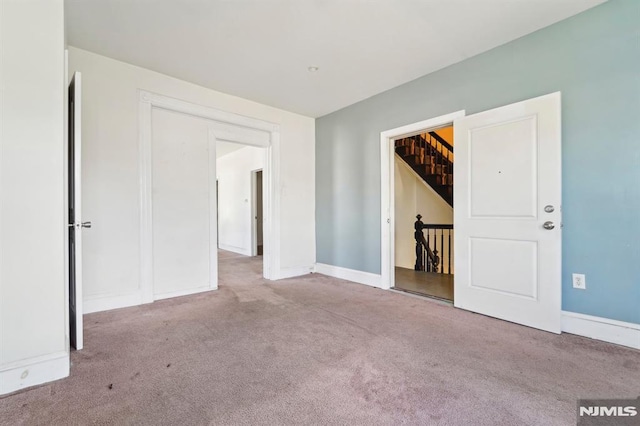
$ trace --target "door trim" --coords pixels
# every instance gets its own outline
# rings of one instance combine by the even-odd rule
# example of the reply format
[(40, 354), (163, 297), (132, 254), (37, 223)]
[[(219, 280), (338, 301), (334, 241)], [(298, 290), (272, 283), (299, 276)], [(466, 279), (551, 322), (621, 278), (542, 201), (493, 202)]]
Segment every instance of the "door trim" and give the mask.
[(394, 228), (395, 222), (395, 204), (394, 200), (395, 192), (394, 159), (394, 140), (400, 137), (414, 135), (425, 129), (451, 124), (454, 120), (465, 116), (465, 110), (460, 110), (455, 112), (432, 118), (381, 132), (380, 137), (381, 159), (381, 273), (380, 288), (389, 289), (394, 286), (395, 276), (394, 272), (395, 258), (395, 232)]
[[(153, 287), (152, 206), (152, 110), (156, 108), (184, 114), (213, 121), (209, 134), (209, 144), (213, 146), (215, 158), (215, 144), (218, 140), (265, 148), (265, 163), (263, 173), (264, 190), (263, 211), (265, 221), (263, 229), (264, 246), (263, 273), (265, 279), (274, 280), (280, 277), (280, 195), (277, 189), (280, 185), (280, 129), (279, 125), (265, 121), (195, 104), (166, 96), (139, 90), (139, 168), (140, 190), (140, 279), (141, 303), (149, 303), (154, 301)], [(214, 265), (217, 271), (217, 257)], [(215, 196), (210, 202), (215, 203)]]

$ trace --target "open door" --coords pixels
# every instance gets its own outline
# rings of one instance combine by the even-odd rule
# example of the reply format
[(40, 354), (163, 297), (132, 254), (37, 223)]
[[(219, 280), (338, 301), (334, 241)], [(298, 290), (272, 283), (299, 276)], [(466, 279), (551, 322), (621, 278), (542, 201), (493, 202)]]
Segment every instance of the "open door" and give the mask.
[(91, 228), (91, 222), (82, 222), (81, 202), (81, 73), (75, 72), (68, 89), (68, 195), (69, 281), (69, 327), (70, 345), (77, 350), (83, 349), (82, 292), (82, 228)]
[(454, 195), (455, 258), (456, 272), (454, 288), (454, 300), (457, 307), (555, 333), (561, 332), (561, 98), (559, 92), (457, 119), (454, 123), (456, 146), (455, 190)]

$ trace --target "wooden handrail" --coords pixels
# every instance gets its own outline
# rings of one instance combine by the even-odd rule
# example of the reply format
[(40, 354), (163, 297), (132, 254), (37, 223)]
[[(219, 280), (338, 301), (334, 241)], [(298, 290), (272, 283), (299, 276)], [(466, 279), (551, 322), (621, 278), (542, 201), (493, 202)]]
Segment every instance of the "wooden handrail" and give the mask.
[(453, 229), (453, 224), (422, 224), (422, 228), (425, 229)]

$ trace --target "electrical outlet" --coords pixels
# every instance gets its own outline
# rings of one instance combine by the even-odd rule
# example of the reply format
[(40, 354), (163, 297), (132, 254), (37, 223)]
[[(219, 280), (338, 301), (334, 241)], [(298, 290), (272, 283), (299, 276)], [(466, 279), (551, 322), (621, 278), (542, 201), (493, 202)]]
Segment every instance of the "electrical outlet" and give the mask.
[(580, 274), (574, 273), (572, 275), (573, 284), (573, 288), (585, 290), (586, 288), (586, 279), (584, 274)]

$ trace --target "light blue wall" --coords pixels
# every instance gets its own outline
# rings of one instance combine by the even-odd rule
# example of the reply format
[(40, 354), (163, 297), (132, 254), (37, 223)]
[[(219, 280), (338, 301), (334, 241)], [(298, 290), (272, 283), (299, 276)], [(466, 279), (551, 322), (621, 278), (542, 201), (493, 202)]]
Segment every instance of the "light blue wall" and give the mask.
[[(380, 274), (380, 163), (379, 136), (381, 131), (463, 109), (470, 114), (557, 91), (562, 91), (563, 143), (563, 309), (570, 311), (636, 323), (640, 320), (640, 0), (612, 0), (605, 4), (547, 28), (318, 119), (316, 123), (316, 178), (317, 262)], [(571, 286), (571, 272), (586, 273), (587, 291), (574, 290)]]

